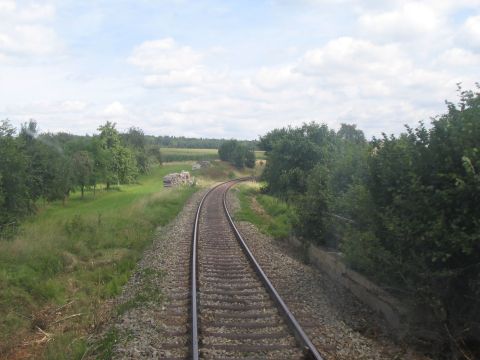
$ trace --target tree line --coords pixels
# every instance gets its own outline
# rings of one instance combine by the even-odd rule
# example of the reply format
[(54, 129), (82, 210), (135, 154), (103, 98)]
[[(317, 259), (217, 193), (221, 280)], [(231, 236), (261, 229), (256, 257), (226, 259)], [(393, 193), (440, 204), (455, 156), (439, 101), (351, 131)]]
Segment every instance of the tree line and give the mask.
[(232, 139), (224, 142), (219, 146), (218, 151), (219, 156), (221, 160), (230, 162), (231, 164), (240, 169), (245, 167), (252, 168), (255, 166), (255, 153), (253, 148), (240, 141)]
[(113, 185), (135, 182), (139, 174), (147, 173), (153, 163), (161, 163), (161, 154), (158, 146), (148, 146), (143, 131), (132, 126), (126, 133), (119, 133), (114, 123), (108, 122), (98, 128), (99, 134), (92, 136), (80, 136), (63, 133), (38, 133), (37, 122), (31, 121), (22, 125), (19, 132), (5, 119), (0, 124), (0, 226), (17, 221), (36, 210), (39, 201), (48, 202), (56, 200), (66, 201), (72, 191), (79, 190), (83, 199), (85, 188), (92, 188), (95, 194), (98, 184), (104, 184), (107, 190)]
[(362, 131), (354, 125), (342, 124), (338, 132), (317, 123), (305, 124), (301, 127), (276, 129), (261, 137), (259, 146), (266, 151), (268, 161), (263, 176), (267, 184), (265, 191), (287, 200), (296, 210), (295, 232), (306, 244), (311, 243), (338, 248), (351, 266), (399, 295), (418, 312), (411, 319), (410, 335), (419, 341), (425, 340), (434, 345), (431, 349), (436, 357), (476, 358), (480, 343), (480, 97), (476, 92), (459, 90), (459, 104), (447, 103), (448, 112), (433, 119), (428, 127), (421, 123), (415, 128), (408, 127), (399, 136), (387, 135), (367, 141)]
[[(204, 149), (218, 149), (222, 144), (228, 140), (224, 139), (206, 138), (195, 138), (179, 136), (180, 137), (172, 136), (147, 136), (147, 140), (162, 147), (181, 148)], [(258, 141), (254, 140), (242, 140), (241, 143), (249, 147), (255, 147)]]

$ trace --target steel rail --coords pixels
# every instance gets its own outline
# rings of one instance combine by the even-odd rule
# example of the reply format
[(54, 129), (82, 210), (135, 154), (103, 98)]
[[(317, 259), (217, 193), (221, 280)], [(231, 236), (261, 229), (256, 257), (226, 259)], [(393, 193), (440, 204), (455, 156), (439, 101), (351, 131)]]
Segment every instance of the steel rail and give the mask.
[[(223, 195), (223, 206), (230, 225), (234, 232), (236, 237), (250, 262), (274, 301), (279, 307), (288, 324), (293, 331), (296, 339), (307, 352), (307, 359), (324, 360), (318, 351), (304, 331), (272, 284), (244, 240), (234, 222), (227, 207), (227, 194), (229, 190), (235, 183), (227, 188)], [(238, 179), (236, 182), (247, 180), (245, 179)]]
[(199, 360), (198, 335), (198, 311), (197, 288), (197, 250), (199, 227), (200, 213), (206, 198), (212, 191), (221, 186), (230, 182), (242, 180), (240, 179), (236, 180), (232, 180), (218, 184), (207, 191), (202, 198), (198, 206), (196, 213), (193, 230), (192, 237), (191, 263), (190, 276), (190, 284), (191, 320), (191, 346), (190, 351), (193, 360)]
[(205, 200), (212, 191), (221, 186), (230, 183), (232, 183), (223, 194), (223, 207), (228, 221), (239, 243), (252, 266), (269, 293), (274, 302), (278, 305), (284, 318), (289, 326), (293, 331), (295, 338), (307, 353), (307, 359), (324, 360), (320, 354), (301, 327), (262, 269), (247, 245), (236, 226), (228, 210), (226, 198), (230, 188), (238, 182), (250, 179), (251, 178), (240, 178), (221, 183), (213, 187), (205, 193), (200, 202), (197, 209), (194, 224), (192, 237), (191, 270), (190, 274), (191, 278), (191, 337), (192, 339), (190, 352), (192, 360), (199, 360), (198, 316), (197, 279), (197, 250), (199, 229), (200, 215)]

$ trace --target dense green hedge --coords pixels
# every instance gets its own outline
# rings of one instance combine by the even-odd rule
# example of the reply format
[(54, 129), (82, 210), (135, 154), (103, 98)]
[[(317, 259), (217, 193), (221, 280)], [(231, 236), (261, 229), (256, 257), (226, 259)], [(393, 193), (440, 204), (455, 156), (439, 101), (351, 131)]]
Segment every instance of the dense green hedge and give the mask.
[[(397, 136), (386, 136), (368, 142), (362, 133), (353, 126), (344, 124), (337, 133), (324, 125), (306, 124), (299, 128), (287, 128), (274, 130), (262, 138), (259, 145), (267, 151), (268, 162), (263, 176), (268, 183), (268, 191), (286, 199), (296, 206), (299, 220), (295, 227), (298, 235), (307, 241), (339, 248), (352, 266), (384, 285), (398, 290), (424, 311), (423, 324), (414, 324), (422, 330), (411, 334), (418, 338), (422, 336), (431, 343), (435, 355), (455, 356), (479, 348), (480, 340), (480, 193), (480, 95), (471, 91), (461, 91), (459, 104), (448, 103), (447, 113), (434, 119), (428, 127), (421, 123), (414, 129), (407, 127), (405, 132)], [(471, 353), (471, 359), (480, 355)]]

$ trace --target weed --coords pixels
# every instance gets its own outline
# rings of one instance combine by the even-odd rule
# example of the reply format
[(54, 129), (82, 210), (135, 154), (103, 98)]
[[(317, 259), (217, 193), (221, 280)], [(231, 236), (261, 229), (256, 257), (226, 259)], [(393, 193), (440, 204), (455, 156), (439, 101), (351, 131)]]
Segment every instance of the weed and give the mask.
[(112, 359), (113, 353), (113, 349), (115, 344), (119, 342), (120, 334), (115, 328), (111, 328), (98, 343), (94, 345), (93, 350), (94, 355), (95, 353), (95, 358), (99, 360), (107, 360)]
[(140, 284), (137, 292), (134, 297), (125, 302), (121, 304), (117, 307), (117, 314), (120, 315), (124, 313), (133, 308), (135, 308), (143, 304), (150, 303), (157, 305), (164, 299), (162, 292), (158, 285), (158, 280), (164, 277), (164, 272), (150, 268), (146, 268), (141, 270), (140, 270), (137, 276)]
[(243, 183), (238, 186), (239, 191), (238, 196), (240, 203), (240, 210), (236, 213), (235, 218), (241, 221), (247, 221), (257, 226), (261, 232), (278, 239), (285, 239), (290, 235), (292, 228), (292, 221), (294, 218), (294, 212), (287, 203), (270, 196), (260, 193), (261, 185), (254, 183)]

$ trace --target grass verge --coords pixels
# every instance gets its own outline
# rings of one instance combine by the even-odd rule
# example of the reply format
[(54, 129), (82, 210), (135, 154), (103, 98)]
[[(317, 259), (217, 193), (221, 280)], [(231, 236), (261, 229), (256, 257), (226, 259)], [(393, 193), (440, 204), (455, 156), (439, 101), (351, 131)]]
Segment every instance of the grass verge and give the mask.
[(185, 202), (196, 189), (191, 187), (163, 189), (162, 178), (165, 174), (188, 168), (188, 164), (174, 164), (155, 169), (139, 180), (139, 184), (123, 186), (117, 191), (97, 192), (96, 198), (90, 193), (83, 199), (76, 193), (64, 207), (61, 203), (50, 204), (37, 215), (22, 224), (19, 234), (12, 241), (0, 241), (0, 357), (23, 358), (29, 357), (55, 359), (81, 359), (86, 349), (86, 334), (103, 321), (106, 301), (118, 294), (147, 245), (151, 242), (154, 229), (158, 226), (167, 224), (182, 208)]
[(292, 228), (292, 224), (295, 214), (292, 208), (286, 203), (274, 197), (260, 193), (260, 184), (251, 182), (247, 182), (237, 185), (233, 191), (237, 191), (240, 204), (240, 208), (235, 215), (235, 220), (240, 221), (247, 221), (253, 224), (262, 232), (277, 239), (283, 239), (290, 235)]

